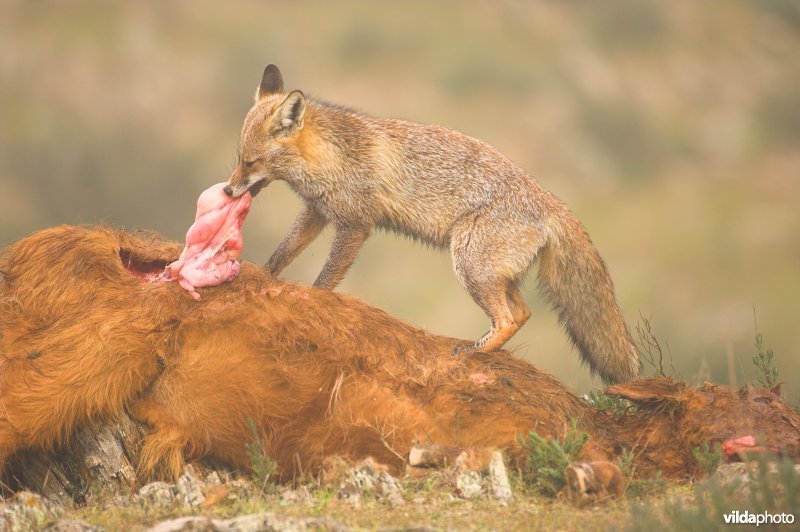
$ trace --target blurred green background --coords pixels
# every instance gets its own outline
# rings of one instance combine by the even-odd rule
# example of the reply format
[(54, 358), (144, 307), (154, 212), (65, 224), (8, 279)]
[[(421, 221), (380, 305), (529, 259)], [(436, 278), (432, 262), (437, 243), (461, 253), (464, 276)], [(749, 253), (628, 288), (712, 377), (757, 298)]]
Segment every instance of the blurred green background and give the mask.
[[(50, 225), (105, 222), (130, 229), (147, 227), (180, 241), (193, 218), (197, 194), (215, 182), (226, 181), (234, 165), (239, 130), (266, 62), (278, 63), (289, 87), (375, 114), (449, 126), (492, 143), (564, 200), (587, 227), (612, 272), (621, 306), (633, 330), (641, 315), (649, 318), (656, 335), (672, 354), (676, 371), (692, 383), (708, 379), (740, 385), (754, 378), (754, 313), (792, 401), (800, 394), (800, 7), (794, 0), (543, 2), (502, 1), (304, 2), (30, 2), (2, 0), (0, 12), (0, 247)], [(484, 333), (489, 321), (455, 281), (448, 255), (391, 235), (377, 234), (369, 241), (341, 289), (433, 332), (473, 339)], [(517, 352), (581, 392), (601, 384), (582, 367), (550, 310), (536, 293), (534, 272), (524, 289), (534, 317), (509, 343)], [(245, 258), (263, 264), (287, 230), (300, 204), (284, 184), (276, 182), (258, 196), (245, 227)], [(329, 230), (283, 274), (286, 278), (312, 283), (325, 258), (332, 234)]]

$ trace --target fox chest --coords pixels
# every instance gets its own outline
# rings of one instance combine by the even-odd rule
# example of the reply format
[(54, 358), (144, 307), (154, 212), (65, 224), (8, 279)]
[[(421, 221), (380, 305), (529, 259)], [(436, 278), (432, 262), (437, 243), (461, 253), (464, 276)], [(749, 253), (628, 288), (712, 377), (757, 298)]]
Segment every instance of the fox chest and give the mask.
[(355, 224), (372, 225), (371, 221), (373, 217), (374, 203), (371, 199), (369, 190), (365, 187), (356, 186), (352, 183), (338, 182), (330, 180), (308, 179), (289, 183), (290, 187), (308, 204), (313, 206), (328, 220), (335, 225), (348, 224)]

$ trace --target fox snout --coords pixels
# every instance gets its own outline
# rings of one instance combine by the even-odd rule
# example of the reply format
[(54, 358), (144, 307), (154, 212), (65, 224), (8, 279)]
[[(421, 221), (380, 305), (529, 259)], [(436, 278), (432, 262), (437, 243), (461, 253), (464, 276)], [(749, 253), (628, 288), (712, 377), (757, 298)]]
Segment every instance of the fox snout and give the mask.
[(247, 176), (239, 166), (234, 171), (229, 180), (227, 185), (223, 188), (223, 192), (231, 198), (237, 198), (248, 191), (254, 196), (270, 181), (266, 178), (255, 173)]
[[(244, 194), (244, 193), (248, 191), (248, 186), (247, 188), (246, 183), (233, 184), (232, 185), (230, 181), (223, 189), (223, 191), (228, 197), (233, 198), (237, 198)], [(252, 186), (251, 188), (251, 193), (253, 193)], [(262, 187), (256, 187), (260, 189)]]
[(233, 198), (237, 198), (246, 192), (250, 192), (251, 196), (255, 197), (260, 191), (264, 187), (269, 183), (266, 179), (260, 179), (248, 187), (244, 184), (234, 185), (228, 184), (223, 188), (223, 192), (229, 197)]

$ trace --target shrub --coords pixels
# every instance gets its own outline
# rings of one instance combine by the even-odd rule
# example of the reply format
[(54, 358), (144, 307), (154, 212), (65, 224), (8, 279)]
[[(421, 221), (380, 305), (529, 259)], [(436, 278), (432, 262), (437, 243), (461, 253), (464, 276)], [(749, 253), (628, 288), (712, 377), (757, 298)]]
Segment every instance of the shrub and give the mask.
[(589, 435), (578, 428), (576, 420), (571, 420), (571, 427), (565, 435), (563, 443), (556, 439), (545, 439), (534, 431), (529, 432), (527, 441), (521, 439), (520, 443), (530, 451), (523, 473), (525, 479), (536, 487), (544, 494), (554, 497), (564, 486), (563, 476), (564, 470), (571, 462), (575, 461), (583, 446), (588, 441)]

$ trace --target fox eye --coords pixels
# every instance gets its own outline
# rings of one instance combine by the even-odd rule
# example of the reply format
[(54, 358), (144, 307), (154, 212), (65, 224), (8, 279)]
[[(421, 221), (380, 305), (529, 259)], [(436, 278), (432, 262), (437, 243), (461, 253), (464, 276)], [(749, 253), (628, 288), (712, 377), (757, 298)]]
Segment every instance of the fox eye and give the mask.
[(252, 161), (247, 161), (243, 162), (243, 166), (246, 168), (252, 168), (256, 161), (257, 160), (250, 160)]

